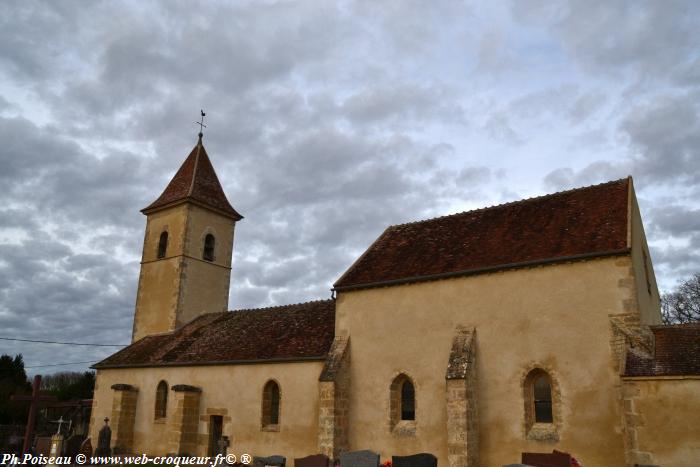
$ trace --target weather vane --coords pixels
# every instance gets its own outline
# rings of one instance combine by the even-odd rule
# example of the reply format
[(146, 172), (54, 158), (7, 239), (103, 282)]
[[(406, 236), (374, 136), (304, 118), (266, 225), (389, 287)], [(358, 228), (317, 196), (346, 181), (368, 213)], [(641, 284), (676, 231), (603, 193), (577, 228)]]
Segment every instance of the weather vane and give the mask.
[(203, 122), (206, 114), (203, 110), (200, 110), (201, 116), (200, 122), (193, 122), (196, 124), (200, 126), (200, 130), (199, 135), (200, 139), (203, 135), (203, 128), (206, 128), (206, 124), (205, 126)]

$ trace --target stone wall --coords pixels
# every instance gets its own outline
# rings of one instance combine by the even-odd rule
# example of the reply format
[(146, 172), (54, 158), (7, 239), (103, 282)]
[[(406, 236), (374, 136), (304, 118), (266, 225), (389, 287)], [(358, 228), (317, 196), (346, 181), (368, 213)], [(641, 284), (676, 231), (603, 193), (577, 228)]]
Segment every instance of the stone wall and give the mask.
[(169, 423), (169, 452), (175, 454), (184, 454), (193, 455), (197, 453), (198, 441), (198, 435), (201, 389), (193, 386), (185, 385), (176, 385), (171, 388), (174, 394), (173, 401), (175, 407)]
[(328, 355), (326, 362), (319, 378), (319, 405), (318, 446), (319, 452), (333, 459), (338, 459), (341, 453), (348, 450), (348, 428), (350, 377), (349, 367), (350, 363), (349, 338), (344, 336), (336, 336)]
[(134, 430), (137, 402), (138, 390), (133, 386), (126, 384), (115, 384), (110, 387), (113, 391), (113, 396), (111, 416), (112, 440), (112, 445), (115, 453), (133, 453)]
[[(611, 348), (614, 367), (619, 374), (624, 374), (627, 352), (641, 353), (649, 357), (653, 356), (653, 335), (648, 326), (641, 323), (641, 317), (639, 313), (635, 312), (610, 316), (611, 328)], [(638, 389), (633, 385), (620, 380), (613, 388), (618, 395), (622, 419), (624, 449), (626, 463), (631, 466), (638, 464), (651, 464), (651, 454), (640, 450), (638, 441), (637, 430), (642, 420), (636, 410), (634, 399), (638, 393)], [(632, 289), (632, 283), (628, 286)]]
[(459, 327), (454, 338), (446, 373), (447, 440), (448, 444), (448, 461), (449, 467), (477, 467), (479, 462), (477, 385), (476, 376), (476, 352), (475, 339), (476, 331)]
[(700, 456), (700, 416), (700, 376), (660, 376), (658, 377), (623, 377), (623, 401), (625, 412), (627, 445), (626, 460), (628, 467), (637, 464), (652, 464), (667, 467), (683, 467), (696, 465)]

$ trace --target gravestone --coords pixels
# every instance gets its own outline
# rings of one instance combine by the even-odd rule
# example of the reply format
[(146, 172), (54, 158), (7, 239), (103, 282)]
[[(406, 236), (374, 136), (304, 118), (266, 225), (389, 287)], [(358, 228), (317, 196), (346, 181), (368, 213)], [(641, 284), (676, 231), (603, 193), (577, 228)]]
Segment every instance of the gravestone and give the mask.
[(65, 455), (71, 458), (73, 458), (80, 452), (80, 448), (85, 438), (83, 435), (74, 434), (68, 438), (65, 442), (65, 446), (64, 451)]
[(286, 461), (286, 457), (278, 455), (272, 455), (274, 456), (262, 457), (253, 457), (253, 467), (265, 467), (269, 466), (278, 467), (285, 467)]
[(522, 453), (522, 457), (521, 462), (524, 464), (536, 467), (571, 467), (572, 464), (570, 455), (565, 453), (555, 451), (551, 454), (543, 453)]
[(223, 436), (218, 440), (217, 445), (217, 454), (219, 454), (225, 457), (227, 454), (227, 450), (230, 445), (229, 437), (227, 436)]
[(429, 453), (420, 453), (415, 455), (403, 456), (392, 456), (392, 467), (437, 467), (437, 457)]
[(85, 455), (88, 460), (92, 455), (93, 451), (91, 442), (91, 438), (86, 438), (81, 444), (79, 449), (79, 453)]
[(35, 446), (34, 451), (35, 455), (42, 455), (48, 458), (50, 453), (51, 447), (51, 437), (37, 437)]
[(361, 451), (356, 451), (341, 453), (340, 458), (340, 467), (378, 467), (379, 463), (379, 454), (369, 450), (359, 450)]
[(294, 467), (329, 467), (330, 463), (330, 459), (326, 456), (322, 454), (315, 454), (317, 455), (312, 455), (301, 458), (294, 458)]
[(111, 455), (111, 429), (108, 424), (109, 420), (108, 418), (104, 418), (105, 424), (100, 431), (98, 437), (98, 442), (97, 447), (95, 450), (95, 456), (107, 456)]

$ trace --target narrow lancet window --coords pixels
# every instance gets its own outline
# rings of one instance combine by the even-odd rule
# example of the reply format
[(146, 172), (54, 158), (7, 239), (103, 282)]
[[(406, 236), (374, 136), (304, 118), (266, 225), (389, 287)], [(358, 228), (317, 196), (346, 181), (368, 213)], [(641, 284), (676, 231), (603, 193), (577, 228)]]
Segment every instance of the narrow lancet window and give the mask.
[(203, 259), (207, 261), (214, 261), (215, 237), (211, 234), (207, 234), (205, 238), (204, 244), (203, 255)]
[(399, 428), (406, 434), (406, 430), (414, 430), (416, 418), (416, 397), (415, 386), (413, 380), (405, 374), (400, 374), (393, 379), (389, 389), (390, 405), (390, 426), (392, 430)]
[(535, 377), (533, 387), (533, 399), (535, 419), (535, 423), (553, 423), (552, 398), (552, 391), (550, 377), (545, 373), (541, 373)]
[(262, 411), (262, 424), (263, 428), (273, 428), (279, 425), (280, 415), (280, 389), (278, 384), (274, 381), (270, 380), (265, 385), (263, 390)]
[(168, 384), (164, 381), (160, 381), (157, 387), (156, 393), (155, 410), (155, 419), (162, 419), (166, 417), (167, 413), (168, 386)]
[(169, 232), (165, 231), (160, 234), (157, 253), (157, 258), (160, 259), (164, 258), (166, 256), (168, 240), (168, 233)]
[(403, 383), (401, 389), (401, 420), (415, 420), (415, 392), (414, 387), (410, 380), (406, 379)]

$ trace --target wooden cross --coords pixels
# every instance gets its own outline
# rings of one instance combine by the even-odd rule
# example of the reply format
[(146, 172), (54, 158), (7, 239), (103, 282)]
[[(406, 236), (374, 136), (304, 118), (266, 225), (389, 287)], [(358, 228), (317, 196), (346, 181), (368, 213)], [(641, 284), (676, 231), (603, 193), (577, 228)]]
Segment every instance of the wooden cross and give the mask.
[(30, 401), (30, 409), (28, 417), (23, 446), (23, 453), (29, 453), (31, 446), (31, 442), (34, 432), (37, 410), (40, 404), (44, 402), (55, 401), (57, 397), (53, 396), (40, 395), (41, 375), (35, 375), (32, 388), (32, 396), (25, 396), (15, 395), (11, 396), (11, 400), (20, 401)]

